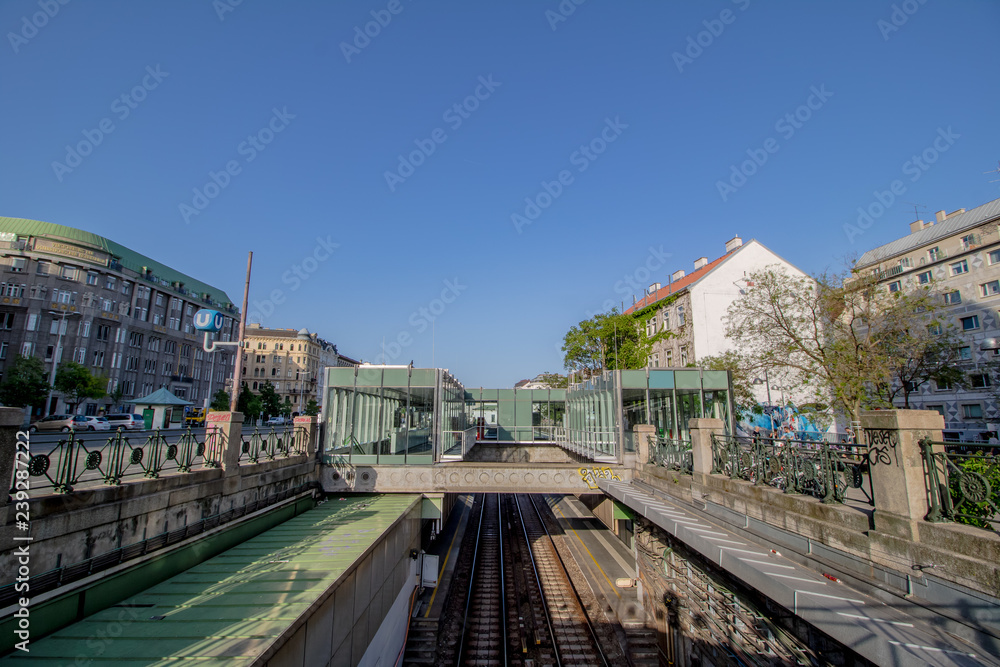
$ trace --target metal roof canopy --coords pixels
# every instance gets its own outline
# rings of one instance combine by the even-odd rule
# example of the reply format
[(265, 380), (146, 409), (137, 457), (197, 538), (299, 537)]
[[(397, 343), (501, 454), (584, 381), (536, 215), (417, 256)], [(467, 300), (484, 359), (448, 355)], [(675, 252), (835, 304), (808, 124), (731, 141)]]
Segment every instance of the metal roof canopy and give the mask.
[(147, 590), (42, 639), (32, 641), (30, 654), (6, 656), (4, 665), (36, 665), (40, 661), (56, 661), (60, 664), (74, 664), (82, 657), (93, 664), (111, 662), (120, 666), (162, 664), (167, 661), (223, 661), (230, 665), (248, 665), (261, 655), (355, 564), (402, 517), (421, 502), (420, 494), (392, 495), (332, 499)]

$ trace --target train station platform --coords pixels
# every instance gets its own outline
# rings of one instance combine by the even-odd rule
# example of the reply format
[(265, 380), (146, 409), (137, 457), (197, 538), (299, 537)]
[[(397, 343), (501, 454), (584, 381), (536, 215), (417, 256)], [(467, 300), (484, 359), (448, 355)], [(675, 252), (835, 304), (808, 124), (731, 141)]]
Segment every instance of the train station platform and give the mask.
[(400, 636), (407, 620), (416, 564), (409, 551), (419, 548), (422, 498), (418, 495), (382, 495), (331, 499), (184, 572), (30, 645), (30, 652), (8, 656), (0, 662), (3, 666), (113, 664), (123, 667), (181, 662), (239, 665), (298, 665), (357, 664), (371, 645), (382, 651), (397, 651), (379, 637)]

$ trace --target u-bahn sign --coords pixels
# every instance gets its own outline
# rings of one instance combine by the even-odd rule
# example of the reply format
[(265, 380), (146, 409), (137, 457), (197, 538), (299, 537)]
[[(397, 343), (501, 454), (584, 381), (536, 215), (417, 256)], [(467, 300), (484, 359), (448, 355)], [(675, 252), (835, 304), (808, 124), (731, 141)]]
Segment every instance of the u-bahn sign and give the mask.
[(200, 309), (194, 314), (194, 325), (197, 330), (216, 333), (222, 330), (224, 322), (224, 315), (216, 310)]

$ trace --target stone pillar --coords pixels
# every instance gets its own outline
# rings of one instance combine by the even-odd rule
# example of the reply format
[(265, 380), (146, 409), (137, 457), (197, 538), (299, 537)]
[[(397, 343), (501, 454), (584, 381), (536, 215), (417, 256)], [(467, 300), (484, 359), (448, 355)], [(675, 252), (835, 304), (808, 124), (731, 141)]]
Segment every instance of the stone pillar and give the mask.
[(239, 474), (239, 461), (242, 445), (242, 436), (243, 414), (238, 412), (212, 412), (207, 415), (206, 424), (207, 430), (215, 430), (218, 436), (216, 441), (222, 449), (221, 456), (221, 466), (225, 473), (226, 478)]
[(723, 420), (715, 418), (693, 418), (687, 423), (691, 434), (693, 466), (693, 474), (697, 480), (699, 475), (709, 475), (713, 467), (712, 444), (712, 434), (721, 435), (725, 433), (725, 424)]
[(319, 449), (319, 425), (317, 416), (298, 416), (294, 418), (294, 428), (297, 432), (301, 429), (304, 435), (306, 446), (306, 454), (311, 458), (315, 458), (316, 454)]
[(928, 492), (924, 464), (919, 442), (923, 437), (939, 442), (943, 439), (944, 417), (934, 410), (880, 410), (861, 412), (862, 442), (870, 447), (868, 456), (874, 502), (874, 521), (876, 530), (914, 541), (918, 535), (915, 522), (924, 520), (929, 511)]
[[(8, 504), (8, 490), (12, 489), (14, 480), (15, 453), (17, 449), (17, 434), (23, 424), (24, 416), (24, 409), (12, 407), (0, 407), (0, 487), (3, 491), (0, 495), (0, 526), (5, 526), (7, 522)], [(26, 470), (26, 463), (20, 467)]]
[(634, 439), (636, 447), (636, 460), (634, 466), (636, 470), (640, 470), (651, 461), (651, 454), (653, 450), (653, 440), (656, 436), (656, 430), (655, 426), (647, 424), (638, 424), (633, 427)]

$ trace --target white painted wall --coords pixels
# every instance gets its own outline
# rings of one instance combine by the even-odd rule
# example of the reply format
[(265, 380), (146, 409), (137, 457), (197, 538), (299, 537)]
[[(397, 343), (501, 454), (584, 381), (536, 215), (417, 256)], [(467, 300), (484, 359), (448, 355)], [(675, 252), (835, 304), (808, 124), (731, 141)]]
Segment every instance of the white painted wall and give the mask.
[[(703, 357), (716, 355), (735, 348), (733, 341), (725, 337), (725, 318), (729, 305), (740, 296), (740, 288), (746, 286), (745, 277), (752, 272), (762, 270), (771, 265), (778, 265), (794, 276), (807, 276), (802, 271), (773, 252), (756, 240), (750, 240), (730, 257), (690, 288), (691, 298), (691, 317), (693, 328), (695, 363)], [(766, 387), (760, 386), (756, 392), (759, 401), (766, 401)], [(772, 387), (771, 394), (772, 402), (779, 403), (780, 393)], [(802, 397), (792, 397), (797, 403)]]

